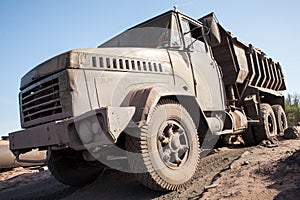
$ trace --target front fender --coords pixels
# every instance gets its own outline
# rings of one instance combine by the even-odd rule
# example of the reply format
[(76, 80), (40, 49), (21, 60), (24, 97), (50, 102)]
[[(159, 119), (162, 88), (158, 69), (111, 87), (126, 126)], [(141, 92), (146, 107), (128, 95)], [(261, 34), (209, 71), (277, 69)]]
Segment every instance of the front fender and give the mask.
[(140, 127), (141, 126), (147, 122), (147, 118), (149, 113), (151, 113), (161, 98), (171, 96), (176, 98), (177, 99), (181, 99), (183, 95), (184, 96), (188, 96), (194, 98), (194, 96), (188, 91), (187, 91), (183, 88), (179, 88), (171, 86), (172, 87), (168, 86), (161, 85), (157, 86), (147, 87), (136, 89), (130, 92), (123, 103), (122, 102), (122, 106), (135, 106), (135, 112), (132, 119), (135, 123), (138, 123)]

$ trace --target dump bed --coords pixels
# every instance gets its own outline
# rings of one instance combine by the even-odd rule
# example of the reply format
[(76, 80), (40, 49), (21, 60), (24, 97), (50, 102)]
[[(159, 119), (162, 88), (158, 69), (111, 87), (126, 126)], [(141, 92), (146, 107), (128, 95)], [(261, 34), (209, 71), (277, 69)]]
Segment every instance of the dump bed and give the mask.
[[(265, 88), (277, 91), (286, 89), (283, 72), (280, 64), (267, 57), (265, 53), (251, 45), (246, 44), (240, 41), (229, 32), (224, 29), (220, 24), (219, 28), (221, 36), (221, 44), (217, 46), (212, 47), (213, 54), (216, 60), (221, 67), (223, 74), (223, 79), (225, 86), (232, 85), (236, 83), (239, 84), (248, 83), (248, 85), (256, 87)], [(248, 79), (249, 82), (244, 82)]]

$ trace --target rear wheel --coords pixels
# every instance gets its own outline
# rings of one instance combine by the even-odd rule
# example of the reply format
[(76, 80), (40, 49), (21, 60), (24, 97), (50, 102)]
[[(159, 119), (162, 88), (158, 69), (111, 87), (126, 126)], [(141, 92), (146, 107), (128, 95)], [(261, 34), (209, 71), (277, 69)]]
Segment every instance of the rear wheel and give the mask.
[(260, 107), (261, 108), (260, 110), (263, 124), (256, 126), (254, 126), (254, 128), (255, 132), (254, 132), (256, 140), (259, 142), (260, 142), (263, 140), (271, 139), (273, 137), (277, 135), (277, 125), (275, 115), (272, 108), (269, 104), (261, 104)]
[(138, 181), (145, 186), (154, 190), (174, 190), (183, 186), (191, 180), (198, 166), (200, 149), (197, 132), (193, 121), (188, 112), (180, 105), (172, 101), (167, 101), (162, 104), (158, 105), (150, 115), (150, 122), (148, 126), (144, 126), (136, 135), (127, 136), (126, 141), (126, 148), (128, 151), (128, 161), (131, 168), (136, 175)]
[(283, 133), (285, 129), (289, 128), (288, 127), (287, 119), (286, 114), (284, 110), (281, 105), (273, 105), (272, 108), (274, 112), (277, 124), (277, 127), (278, 133)]
[(101, 163), (97, 162), (88, 162), (84, 160), (81, 156), (80, 152), (77, 152), (69, 150), (62, 150), (58, 151), (52, 151), (48, 164), (49, 169), (54, 177), (61, 182), (68, 185), (77, 186), (82, 186), (93, 182), (104, 169), (105, 168)]

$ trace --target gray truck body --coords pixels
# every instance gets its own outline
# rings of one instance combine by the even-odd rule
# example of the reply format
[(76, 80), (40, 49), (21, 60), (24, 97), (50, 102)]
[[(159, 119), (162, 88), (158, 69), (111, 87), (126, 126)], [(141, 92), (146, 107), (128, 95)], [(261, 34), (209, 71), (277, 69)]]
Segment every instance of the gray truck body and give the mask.
[[(212, 14), (196, 20), (176, 11), (170, 11), (131, 28), (96, 48), (72, 50), (57, 56), (39, 65), (25, 75), (21, 82), (20, 102), (21, 124), (24, 129), (10, 134), (10, 149), (18, 156), (34, 148), (53, 150), (68, 148), (78, 151), (118, 142), (126, 129), (142, 127), (150, 123), (149, 116), (162, 99), (170, 99), (179, 103), (185, 108), (193, 119), (198, 131), (199, 138), (204, 138), (208, 130), (214, 135), (226, 135), (230, 138), (237, 138), (252, 126), (258, 126), (263, 125), (263, 117), (260, 111), (260, 105), (264, 103), (284, 106), (283, 97), (279, 90), (286, 90), (284, 78), (280, 64), (267, 57), (263, 52), (239, 41), (218, 24), (219, 37), (218, 46), (210, 34), (213, 28), (206, 24), (214, 17)], [(84, 124), (84, 119), (90, 119), (89, 124)]]

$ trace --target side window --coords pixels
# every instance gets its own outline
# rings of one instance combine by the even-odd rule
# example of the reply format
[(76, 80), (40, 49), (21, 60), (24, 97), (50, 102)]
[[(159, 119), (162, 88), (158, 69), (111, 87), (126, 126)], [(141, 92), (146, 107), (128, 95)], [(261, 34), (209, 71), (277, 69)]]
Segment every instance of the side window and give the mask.
[(191, 45), (192, 42), (191, 37), (190, 27), (188, 21), (184, 20), (182, 20), (182, 27), (184, 36), (184, 40), (185, 42), (186, 48), (190, 45)]
[(202, 33), (202, 28), (199, 26), (188, 21), (184, 19), (182, 21), (182, 27), (184, 34), (184, 38), (186, 45), (186, 47), (188, 47), (196, 51), (207, 52), (206, 43), (205, 45), (204, 39)]

